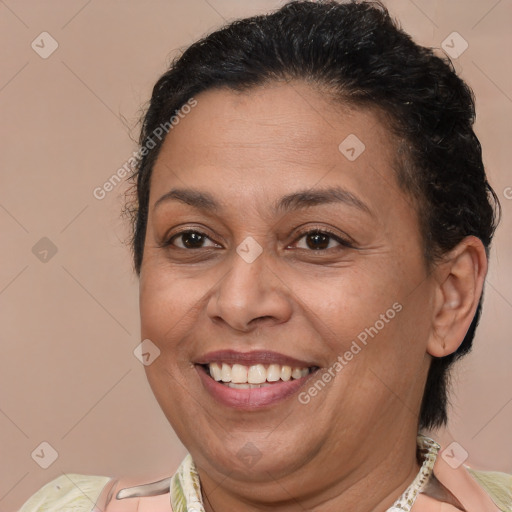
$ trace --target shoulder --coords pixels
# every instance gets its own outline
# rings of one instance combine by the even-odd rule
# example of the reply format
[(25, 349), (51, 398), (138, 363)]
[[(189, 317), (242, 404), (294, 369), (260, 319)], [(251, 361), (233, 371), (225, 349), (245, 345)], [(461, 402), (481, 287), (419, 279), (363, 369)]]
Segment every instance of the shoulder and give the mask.
[[(165, 487), (167, 479), (150, 483), (142, 482), (138, 483), (124, 478), (118, 479), (110, 477), (78, 474), (63, 474), (43, 486), (24, 503), (18, 512), (153, 512), (157, 510), (161, 512), (172, 512), (170, 501), (170, 492)], [(157, 491), (158, 495), (152, 495)]]
[(97, 507), (91, 512), (153, 512), (157, 510), (160, 512), (173, 512), (170, 501), (170, 483), (171, 477), (153, 482), (136, 482), (126, 479), (112, 480), (110, 484), (106, 486), (98, 500)]
[[(512, 475), (497, 471), (487, 471), (474, 468), (458, 460), (452, 446), (453, 442), (446, 438), (446, 444), (436, 441), (437, 435), (418, 434), (418, 445), (429, 449), (431, 460), (434, 461), (430, 480), (438, 483), (437, 488), (441, 490), (441, 495), (436, 489), (432, 490), (428, 485), (421, 490), (418, 499), (418, 507), (413, 510), (420, 512), (429, 510), (429, 500), (435, 503), (437, 497), (443, 495), (446, 499), (446, 491), (451, 492), (450, 496), (456, 500), (458, 505), (468, 510), (484, 510), (488, 512), (512, 512)], [(422, 509), (421, 504), (425, 505)]]
[(44, 512), (49, 511), (56, 512), (60, 511), (79, 512), (91, 512), (100, 494), (111, 479), (110, 477), (78, 474), (69, 473), (61, 475), (43, 486), (25, 502), (19, 510), (19, 512)]
[(438, 480), (462, 505), (472, 511), (472, 506), (476, 510), (485, 510), (489, 512), (512, 512), (512, 476), (501, 472), (477, 470), (465, 464), (455, 465), (452, 461), (448, 462), (441, 456), (436, 461), (434, 468), (434, 475)]
[(473, 469), (468, 466), (467, 470), (471, 475), (486, 491), (491, 497), (500, 510), (512, 511), (512, 475), (506, 473), (495, 471), (485, 471)]

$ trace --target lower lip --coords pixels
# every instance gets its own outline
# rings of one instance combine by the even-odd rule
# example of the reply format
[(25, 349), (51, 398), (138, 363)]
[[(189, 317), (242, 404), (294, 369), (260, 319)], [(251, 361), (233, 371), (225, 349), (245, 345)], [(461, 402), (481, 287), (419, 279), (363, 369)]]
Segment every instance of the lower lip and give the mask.
[(304, 377), (287, 381), (279, 381), (271, 385), (258, 388), (246, 389), (241, 389), (231, 388), (214, 380), (201, 365), (196, 365), (196, 369), (206, 390), (219, 402), (230, 407), (247, 410), (252, 410), (271, 405), (284, 400), (297, 392), (306, 382), (312, 373)]

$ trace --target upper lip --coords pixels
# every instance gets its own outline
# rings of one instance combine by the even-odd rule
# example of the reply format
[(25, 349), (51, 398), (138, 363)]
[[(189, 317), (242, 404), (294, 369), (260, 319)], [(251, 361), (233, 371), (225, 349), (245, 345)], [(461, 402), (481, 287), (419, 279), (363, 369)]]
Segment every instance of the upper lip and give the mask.
[(293, 367), (304, 368), (308, 368), (316, 366), (314, 362), (301, 360), (276, 352), (264, 350), (258, 350), (246, 352), (240, 352), (233, 350), (218, 350), (204, 354), (193, 362), (196, 364), (205, 365), (211, 363), (217, 362), (229, 364), (240, 364), (248, 366), (259, 364), (267, 365), (274, 364), (287, 365)]

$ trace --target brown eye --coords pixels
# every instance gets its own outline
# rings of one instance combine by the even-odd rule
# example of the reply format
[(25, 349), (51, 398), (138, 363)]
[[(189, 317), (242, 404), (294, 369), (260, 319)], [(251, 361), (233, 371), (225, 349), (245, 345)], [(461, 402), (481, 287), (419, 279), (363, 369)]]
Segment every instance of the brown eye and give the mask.
[[(315, 230), (302, 234), (298, 240), (304, 239), (305, 243), (305, 247), (297, 247), (302, 249), (319, 250), (325, 250), (333, 248), (337, 246), (351, 247), (351, 244), (347, 241), (336, 235), (327, 231), (318, 230)], [(335, 245), (332, 245), (333, 241)]]
[[(205, 241), (210, 240), (208, 236), (203, 233), (197, 231), (193, 231), (189, 230), (174, 235), (166, 242), (165, 246), (175, 246), (184, 249), (198, 249), (204, 247)], [(175, 243), (176, 240), (181, 240), (181, 245)]]
[(323, 233), (316, 232), (306, 235), (306, 243), (310, 249), (316, 250), (319, 249), (325, 249), (329, 247), (330, 236)]

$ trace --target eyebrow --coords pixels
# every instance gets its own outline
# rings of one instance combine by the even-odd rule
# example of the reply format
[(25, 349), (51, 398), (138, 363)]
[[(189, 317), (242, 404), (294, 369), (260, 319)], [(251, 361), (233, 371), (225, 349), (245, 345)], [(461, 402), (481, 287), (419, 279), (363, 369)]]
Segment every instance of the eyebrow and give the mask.
[[(368, 205), (351, 192), (341, 187), (337, 186), (323, 189), (308, 189), (300, 190), (284, 196), (277, 200), (271, 207), (273, 213), (277, 214), (301, 209), (313, 206), (336, 203), (343, 203), (360, 210), (372, 216), (375, 216)], [(223, 210), (221, 206), (210, 193), (187, 188), (175, 188), (161, 196), (155, 203), (153, 210), (163, 203), (171, 201), (178, 201), (201, 210), (217, 213)]]

